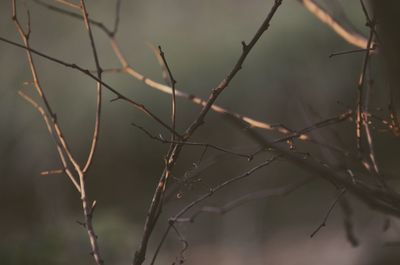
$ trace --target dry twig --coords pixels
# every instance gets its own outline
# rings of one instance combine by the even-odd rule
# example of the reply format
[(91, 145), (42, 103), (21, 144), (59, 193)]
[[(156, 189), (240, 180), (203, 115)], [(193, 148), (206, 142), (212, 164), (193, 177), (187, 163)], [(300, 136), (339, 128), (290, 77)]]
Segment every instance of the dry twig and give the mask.
[(328, 11), (323, 8), (313, 0), (299, 0), (307, 9), (321, 21), (327, 25), (345, 40), (351, 44), (365, 50), (368, 46), (369, 47), (367, 39), (359, 33), (347, 28), (343, 25), (336, 19), (330, 15)]
[(341, 189), (343, 190), (338, 194), (333, 202), (329, 208), (320, 225), (312, 232), (310, 236), (311, 238), (315, 236), (322, 228), (326, 226), (327, 221), (334, 208), (338, 202), (344, 194), (346, 190), (345, 189)]
[[(271, 9), (266, 18), (248, 45), (242, 42), (242, 53), (230, 73), (213, 89), (207, 101), (200, 112), (198, 116), (186, 130), (181, 141), (188, 141), (192, 135), (204, 122), (205, 117), (218, 97), (224, 90), (240, 70), (244, 61), (254, 46), (262, 35), (269, 27), (271, 20), (281, 4), (283, 0), (275, 0), (274, 4)], [(152, 202), (149, 209), (144, 228), (144, 232), (139, 249), (135, 253), (133, 264), (136, 265), (141, 265), (144, 261), (148, 243), (150, 237), (161, 212), (165, 189), (172, 169), (174, 166), (183, 146), (182, 144), (175, 144), (169, 151), (165, 159), (166, 165), (153, 196)]]

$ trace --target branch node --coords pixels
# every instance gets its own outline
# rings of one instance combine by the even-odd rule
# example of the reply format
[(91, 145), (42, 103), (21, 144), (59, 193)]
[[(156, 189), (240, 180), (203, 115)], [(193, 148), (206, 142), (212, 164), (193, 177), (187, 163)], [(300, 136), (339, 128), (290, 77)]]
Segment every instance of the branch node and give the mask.
[(243, 41), (241, 42), (242, 46), (242, 50), (245, 51), (248, 47), (248, 45), (244, 42), (246, 41)]
[(86, 223), (78, 220), (76, 220), (76, 223), (80, 225), (85, 228), (86, 228)]

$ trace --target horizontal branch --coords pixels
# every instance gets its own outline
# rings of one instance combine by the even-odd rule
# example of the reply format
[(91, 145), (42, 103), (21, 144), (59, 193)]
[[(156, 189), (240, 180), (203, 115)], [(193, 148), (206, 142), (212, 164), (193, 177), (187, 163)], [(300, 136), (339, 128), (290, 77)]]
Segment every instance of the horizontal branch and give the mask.
[(34, 49), (25, 47), (25, 46), (0, 36), (0, 41), (22, 49), (28, 50), (32, 53), (52, 62), (53, 62), (68, 68), (74, 69), (80, 72), (96, 81), (106, 88), (115, 95), (116, 95), (116, 99), (126, 101), (152, 118), (166, 129), (180, 138), (181, 136), (177, 133), (168, 125), (164, 122), (146, 107), (142, 104), (130, 99), (119, 92), (114, 88), (108, 84), (101, 80), (96, 76), (89, 70), (82, 67), (74, 63), (70, 63), (57, 58), (53, 57), (41, 52)]
[(197, 217), (202, 213), (210, 213), (223, 215), (247, 203), (262, 199), (264, 200), (276, 197), (284, 196), (292, 192), (306, 184), (310, 182), (313, 178), (308, 178), (304, 180), (296, 183), (287, 185), (282, 187), (276, 188), (271, 189), (271, 188), (259, 191), (249, 193), (242, 196), (231, 201), (220, 207), (212, 206), (203, 206), (198, 210), (194, 212), (191, 216), (187, 218), (183, 217), (176, 219), (176, 222), (194, 222)]
[[(305, 158), (283, 148), (267, 139), (251, 128), (248, 128), (244, 131), (247, 136), (262, 146), (269, 146), (274, 149), (274, 151), (289, 161), (303, 169), (320, 177), (336, 186), (338, 186), (346, 189), (346, 191), (354, 195), (367, 205), (373, 209), (386, 214), (400, 217), (400, 194), (392, 190), (385, 189), (364, 183), (359, 180), (352, 177), (350, 178), (345, 171), (331, 169), (327, 164), (322, 164)], [(241, 121), (232, 119), (235, 125), (236, 125), (243, 129), (243, 125)]]
[(137, 128), (143, 132), (150, 138), (159, 142), (167, 144), (176, 144), (192, 146), (200, 146), (202, 147), (214, 149), (220, 151), (224, 153), (231, 154), (237, 156), (247, 158), (250, 162), (253, 158), (253, 156), (249, 154), (239, 153), (232, 150), (230, 150), (220, 146), (207, 143), (194, 142), (186, 141), (182, 141), (168, 140), (164, 138), (160, 135), (159, 137), (153, 135), (147, 130), (145, 128), (134, 123), (131, 123), (131, 125)]

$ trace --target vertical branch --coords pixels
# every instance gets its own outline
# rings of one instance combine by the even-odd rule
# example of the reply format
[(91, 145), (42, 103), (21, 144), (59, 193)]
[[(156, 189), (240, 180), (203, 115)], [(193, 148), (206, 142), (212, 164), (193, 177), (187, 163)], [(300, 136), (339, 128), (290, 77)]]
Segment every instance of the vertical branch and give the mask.
[(98, 80), (96, 87), (97, 96), (96, 117), (96, 121), (95, 126), (90, 152), (86, 163), (82, 171), (78, 172), (79, 176), (81, 191), (81, 198), (85, 221), (85, 225), (88, 235), (92, 252), (91, 253), (97, 265), (103, 265), (104, 262), (101, 256), (99, 248), (96, 234), (94, 230), (92, 219), (96, 204), (96, 201), (93, 201), (92, 205), (89, 205), (89, 200), (86, 193), (85, 173), (88, 169), (92, 163), (94, 153), (96, 149), (97, 144), (99, 135), (100, 121), (101, 108), (102, 88), (101, 80), (102, 76), (102, 69), (101, 69), (95, 44), (90, 24), (88, 20), (88, 14), (84, 0), (80, 0), (80, 6), (84, 20), (85, 25), (88, 32), (89, 37), (92, 50), (97, 72), (97, 76)]
[(339, 201), (343, 215), (343, 223), (347, 239), (353, 247), (355, 247), (359, 245), (359, 241), (356, 236), (354, 230), (353, 217), (354, 213), (349, 201), (344, 195)]
[[(150, 205), (144, 227), (144, 231), (139, 248), (135, 253), (133, 263), (135, 265), (140, 265), (144, 262), (147, 249), (148, 242), (161, 212), (165, 189), (173, 168), (175, 165), (184, 144), (173, 144), (170, 148), (166, 157), (166, 165), (155, 190), (152, 201)], [(242, 41), (242, 53), (230, 72), (212, 91), (207, 101), (200, 112), (197, 117), (186, 130), (182, 140), (184, 142), (188, 140), (197, 129), (200, 126), (204, 123), (204, 119), (218, 97), (230, 83), (242, 67), (242, 65), (250, 52), (262, 35), (268, 28), (272, 19), (282, 2), (282, 0), (275, 0), (272, 7), (264, 21), (248, 44)]]
[[(166, 70), (168, 78), (170, 85), (172, 89), (172, 111), (171, 116), (172, 128), (175, 132), (176, 124), (176, 94), (175, 89), (176, 81), (173, 76), (169, 66), (166, 60), (164, 52), (162, 50), (161, 46), (159, 46), (159, 53)], [(172, 141), (176, 140), (175, 139), (175, 134), (172, 134), (171, 137)]]
[(364, 131), (365, 129), (366, 140), (368, 145), (369, 151), (369, 158), (375, 172), (377, 176), (380, 176), (380, 171), (378, 165), (376, 161), (374, 147), (372, 136), (369, 124), (370, 124), (369, 115), (368, 105), (370, 89), (370, 85), (368, 83), (365, 90), (365, 97), (364, 110), (362, 114), (363, 125)]
[[(17, 17), (17, 13), (16, 0), (12, 0), (13, 13), (12, 18), (16, 25), (17, 30), (24, 43), (24, 47), (27, 53), (29, 65), (31, 70), (34, 85), (39, 96), (44, 103), (48, 114), (32, 99), (28, 96), (20, 92), (21, 96), (35, 107), (41, 114), (47, 126), (49, 133), (54, 136), (61, 161), (64, 167), (64, 171), (81, 194), (82, 205), (85, 218), (85, 226), (88, 233), (93, 256), (97, 264), (100, 265), (104, 264), (99, 252), (96, 235), (92, 223), (92, 218), (96, 203), (96, 201), (90, 206), (86, 194), (86, 190), (84, 176), (84, 172), (73, 156), (64, 137), (61, 129), (58, 124), (56, 116), (49, 103), (39, 80), (35, 64), (32, 55), (33, 52), (29, 44), (29, 39), (31, 31), (30, 26), (30, 18), (28, 12), (28, 29), (26, 32), (21, 25)], [(95, 52), (93, 39), (90, 32), (92, 46), (94, 50), (96, 64), (98, 71), (98, 95), (99, 103), (101, 100), (101, 69), (98, 62), (96, 50)], [(76, 176), (69, 170), (66, 158), (64, 156), (64, 152), (69, 161), (74, 167), (76, 173), (79, 180), (79, 185), (76, 180)], [(97, 141), (97, 136), (93, 136), (93, 145), (91, 146), (95, 146)], [(83, 3), (82, 8), (86, 18), (88, 17)], [(98, 103), (97, 117), (100, 116), (100, 106)], [(98, 129), (95, 129), (95, 135), (98, 135)], [(89, 156), (89, 161), (91, 161), (91, 156)]]
[(207, 101), (196, 120), (192, 123), (185, 133), (185, 137), (189, 138), (200, 125), (204, 123), (204, 119), (213, 104), (222, 91), (227, 87), (236, 75), (242, 68), (242, 66), (249, 53), (265, 31), (269, 28), (272, 19), (282, 2), (282, 0), (275, 0), (273, 5), (265, 20), (259, 28), (256, 33), (247, 45), (243, 40), (242, 45), (242, 53), (232, 70), (229, 73), (212, 91)]
[[(91, 146), (87, 160), (83, 169), (83, 171), (85, 174), (90, 167), (92, 163), (94, 154), (95, 153), (99, 136), (100, 126), (100, 122), (102, 98), (102, 83), (101, 85), (102, 77), (102, 69), (100, 65), (95, 43), (88, 17), (87, 9), (86, 8), (85, 1), (81, 0), (81, 4), (82, 14), (86, 28), (88, 32), (89, 37), (92, 51), (95, 63), (98, 81), (96, 87), (96, 109), (95, 126), (91, 143)], [(117, 28), (119, 22), (116, 22), (115, 31)]]
[(361, 141), (362, 137), (362, 133), (361, 129), (363, 121), (363, 116), (362, 114), (364, 110), (363, 103), (363, 98), (364, 96), (363, 89), (365, 81), (366, 72), (371, 50), (372, 41), (374, 36), (374, 32), (372, 28), (371, 28), (368, 40), (367, 49), (365, 50), (365, 54), (363, 62), (362, 68), (357, 86), (358, 96), (357, 100), (356, 115), (356, 130), (357, 148), (361, 153), (362, 151)]
[(369, 60), (372, 41), (375, 35), (375, 23), (374, 19), (369, 17), (368, 12), (362, 0), (360, 0), (361, 5), (367, 22), (367, 25), (370, 29), (370, 34), (368, 40), (368, 45), (366, 50), (362, 69), (357, 87), (358, 91), (358, 100), (356, 116), (356, 125), (357, 147), (360, 152), (363, 152), (361, 144), (362, 136), (362, 131), (361, 127), (364, 127), (366, 141), (368, 145), (369, 153), (369, 159), (372, 165), (373, 170), (383, 186), (386, 186), (384, 180), (380, 177), (380, 173), (379, 168), (376, 161), (372, 137), (371, 132), (369, 126), (369, 116), (368, 109), (370, 88), (369, 84), (365, 85), (365, 81), (366, 77)]
[[(116, 34), (117, 33), (120, 21), (120, 14), (121, 4), (121, 0), (117, 0), (116, 3), (115, 16), (114, 27), (110, 35), (110, 36), (114, 37)], [(89, 21), (90, 23), (90, 20)]]
[[(53, 127), (56, 136), (56, 140), (58, 148), (62, 150), (66, 155), (71, 163), (74, 167), (76, 171), (80, 171), (80, 166), (74, 158), (65, 140), (61, 129), (58, 123), (56, 114), (54, 113), (46, 96), (43, 89), (39, 79), (36, 66), (33, 58), (29, 40), (31, 32), (30, 23), (30, 16), (28, 11), (28, 28), (25, 32), (17, 16), (17, 11), (16, 0), (11, 0), (12, 6), (12, 19), (16, 26), (17, 31), (24, 44), (25, 45), (21, 46), (25, 48), (28, 60), (28, 64), (31, 71), (31, 74), (33, 79), (33, 83), (37, 93), (43, 102), (48, 113), (51, 121), (50, 122)], [(64, 160), (63, 156), (60, 156), (62, 162)]]
[(17, 93), (25, 100), (33, 106), (40, 114), (46, 125), (48, 131), (51, 136), (54, 140), (56, 145), (60, 160), (63, 166), (63, 168), (62, 172), (66, 173), (66, 174), (70, 179), (73, 184), (79, 193), (81, 192), (80, 187), (78, 183), (73, 175), (69, 169), (68, 166), (62, 147), (58, 144), (58, 140), (57, 137), (54, 132), (53, 127), (51, 123), (51, 120), (45, 110), (35, 101), (30, 97), (21, 91)]
[(337, 20), (331, 16), (328, 12), (313, 0), (299, 0), (308, 10), (310, 12), (319, 19), (319, 20), (327, 25), (340, 36), (349, 43), (360, 48), (365, 49), (369, 46), (366, 38), (359, 33), (353, 31), (346, 27)]

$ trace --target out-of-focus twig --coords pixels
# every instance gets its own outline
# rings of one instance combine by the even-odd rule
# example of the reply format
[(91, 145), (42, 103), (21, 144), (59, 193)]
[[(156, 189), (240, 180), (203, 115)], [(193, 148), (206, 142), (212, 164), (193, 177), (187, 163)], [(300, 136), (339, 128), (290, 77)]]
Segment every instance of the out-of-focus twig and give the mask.
[[(346, 189), (346, 191), (354, 195), (374, 210), (387, 214), (395, 216), (400, 216), (400, 194), (393, 192), (388, 192), (387, 189), (382, 189), (382, 187), (368, 184), (360, 180), (354, 181), (354, 176), (349, 178), (348, 173), (344, 171), (335, 170), (324, 164), (318, 163), (283, 148), (278, 145), (272, 143), (272, 141), (267, 139), (251, 128), (246, 128), (246, 130), (242, 130), (248, 137), (263, 146), (270, 146), (272, 150), (297, 166), (331, 183), (337, 187), (341, 187)], [(232, 119), (232, 122), (240, 128), (244, 126), (241, 120)]]
[[(276, 161), (279, 156), (275, 156), (269, 159), (268, 159), (254, 167), (244, 173), (237, 176), (229, 179), (209, 189), (209, 191), (193, 201), (188, 204), (184, 207), (175, 215), (169, 219), (169, 223), (167, 228), (163, 235), (161, 240), (152, 259), (152, 265), (154, 262), (172, 226), (177, 222), (188, 221), (185, 219), (181, 219), (182, 216), (194, 207), (208, 198), (212, 196), (217, 192), (225, 188), (233, 183), (237, 182), (246, 178), (250, 176), (257, 171), (269, 165), (273, 162)], [(268, 196), (272, 196), (273, 192), (269, 191)], [(285, 191), (279, 193), (287, 192), (286, 189)], [(280, 192), (276, 192), (275, 195), (278, 193)]]
[(364, 110), (363, 103), (364, 92), (363, 90), (367, 68), (370, 56), (370, 49), (371, 47), (374, 34), (373, 30), (371, 29), (367, 44), (367, 49), (365, 50), (365, 54), (359, 79), (357, 86), (358, 96), (357, 100), (356, 121), (356, 131), (357, 147), (361, 152), (361, 145), (362, 133), (361, 126), (362, 128), (363, 119), (362, 114)]
[(354, 226), (352, 218), (353, 218), (353, 210), (348, 199), (347, 200), (346, 196), (342, 196), (339, 201), (343, 215), (343, 222), (347, 240), (348, 240), (353, 247), (355, 247), (359, 245), (359, 241), (356, 236), (354, 230)]
[(307, 9), (309, 11), (321, 21), (327, 25), (333, 30), (340, 36), (349, 43), (360, 48), (365, 49), (369, 47), (367, 39), (359, 33), (352, 30), (345, 26), (336, 19), (326, 10), (318, 4), (313, 0), (299, 0), (299, 2), (303, 4)]
[[(275, 0), (273, 5), (262, 24), (257, 31), (248, 44), (242, 41), (242, 52), (232, 69), (224, 79), (214, 88), (212, 90), (206, 102), (197, 117), (186, 130), (181, 140), (185, 142), (188, 141), (195, 131), (204, 123), (204, 119), (211, 109), (220, 94), (225, 90), (236, 75), (242, 68), (242, 65), (252, 49), (263, 34), (269, 27), (271, 21), (282, 2), (282, 0)], [(157, 221), (160, 215), (164, 198), (164, 192), (172, 170), (183, 147), (183, 144), (176, 144), (169, 149), (165, 162), (166, 160), (166, 165), (155, 190), (145, 223), (144, 231), (139, 249), (135, 253), (133, 265), (141, 265), (144, 261), (146, 253), (148, 242)]]
[[(129, 75), (136, 79), (141, 81), (148, 86), (164, 93), (172, 95), (173, 90), (170, 86), (159, 83), (146, 76), (143, 75), (135, 70), (128, 62), (121, 50), (112, 30), (108, 29), (103, 23), (89, 18), (89, 22), (103, 31), (110, 39), (112, 47), (116, 55), (122, 66), (121, 68), (115, 68), (105, 69), (104, 72), (119, 73), (124, 73)], [(240, 119), (248, 124), (248, 126), (270, 131), (277, 131), (284, 134), (291, 133), (285, 126), (270, 124), (266, 122), (254, 119), (250, 117), (234, 112), (215, 104), (212, 103), (211, 110), (217, 113), (225, 115), (233, 116)], [(81, 15), (43, 2), (40, 0), (33, 0), (37, 3), (51, 10), (76, 19), (83, 19)], [(175, 88), (175, 93), (176, 97), (184, 98), (198, 105), (205, 106), (207, 101), (193, 94), (190, 94)], [(162, 65), (162, 59), (157, 49), (150, 45), (159, 63)], [(163, 71), (164, 79), (167, 73)]]
[(4, 42), (16, 47), (24, 49), (28, 51), (45, 59), (68, 68), (74, 69), (80, 72), (94, 80), (98, 82), (106, 88), (116, 96), (115, 100), (122, 100), (132, 105), (137, 109), (141, 111), (146, 114), (162, 126), (169, 131), (180, 137), (180, 135), (173, 131), (172, 128), (163, 121), (143, 104), (137, 102), (129, 98), (121, 93), (110, 85), (101, 80), (87, 69), (74, 63), (67, 62), (51, 56), (37, 50), (20, 44), (3, 37), (0, 37), (0, 41)]
[(254, 201), (262, 200), (266, 200), (271, 198), (284, 196), (296, 190), (301, 187), (310, 182), (314, 178), (307, 178), (307, 179), (291, 184), (282, 187), (270, 189), (266, 189), (259, 191), (249, 193), (239, 197), (231, 201), (220, 207), (212, 206), (203, 206), (198, 210), (194, 212), (191, 216), (187, 217), (181, 217), (175, 220), (177, 222), (194, 222), (195, 220), (200, 214), (205, 213), (218, 214), (223, 215), (239, 207), (244, 204)]

